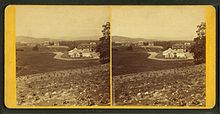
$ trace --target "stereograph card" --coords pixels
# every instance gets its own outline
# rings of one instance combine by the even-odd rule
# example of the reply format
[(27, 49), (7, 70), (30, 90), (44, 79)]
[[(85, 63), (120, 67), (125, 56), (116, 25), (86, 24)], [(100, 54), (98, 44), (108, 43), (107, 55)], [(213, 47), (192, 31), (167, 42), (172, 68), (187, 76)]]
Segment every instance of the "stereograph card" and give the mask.
[(156, 5), (125, 5), (123, 6), (115, 5), (30, 5), (8, 5), (5, 9), (5, 16), (4, 20), (5, 24), (4, 50), (5, 54), (4, 97), (6, 108), (37, 108), (61, 108), (122, 109), (210, 109), (214, 107), (216, 103), (216, 12), (214, 7), (210, 5)]

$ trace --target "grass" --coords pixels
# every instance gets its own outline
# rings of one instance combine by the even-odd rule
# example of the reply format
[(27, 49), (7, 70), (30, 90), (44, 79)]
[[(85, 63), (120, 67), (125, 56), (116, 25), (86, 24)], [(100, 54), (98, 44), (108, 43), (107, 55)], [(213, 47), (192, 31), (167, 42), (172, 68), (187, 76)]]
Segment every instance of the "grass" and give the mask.
[(126, 47), (118, 47), (116, 51), (114, 48), (113, 55), (113, 76), (121, 75), (125, 74), (136, 73), (140, 72), (151, 71), (167, 69), (176, 68), (181, 67), (194, 65), (193, 61), (192, 60), (184, 61), (161, 61), (148, 59), (149, 54), (147, 52), (145, 49), (137, 47), (133, 47), (133, 50), (131, 51), (127, 50)]
[(54, 55), (53, 50), (50, 49), (45, 47), (41, 47), (40, 46), (39, 51), (32, 51), (32, 48), (30, 47), (23, 47), (24, 51), (17, 51), (16, 54), (16, 58), (17, 76), (32, 74), (46, 72), (62, 70), (71, 69), (81, 68), (90, 66), (99, 65), (100, 65), (99, 61), (98, 60), (80, 61), (71, 61), (57, 60), (53, 58), (55, 54)]

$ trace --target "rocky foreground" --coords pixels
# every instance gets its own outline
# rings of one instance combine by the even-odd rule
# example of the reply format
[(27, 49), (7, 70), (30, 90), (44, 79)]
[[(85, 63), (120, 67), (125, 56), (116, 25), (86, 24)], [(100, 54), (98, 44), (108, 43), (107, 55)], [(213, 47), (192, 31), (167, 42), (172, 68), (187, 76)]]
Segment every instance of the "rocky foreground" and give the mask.
[(206, 102), (205, 85), (205, 63), (200, 65), (192, 66), (173, 69), (156, 71), (152, 71), (139, 73), (115, 76), (113, 78), (113, 101), (114, 105), (130, 105), (153, 106), (205, 106)]
[(86, 106), (99, 105), (103, 106), (105, 105), (109, 105), (110, 101), (109, 88), (110, 84), (109, 83), (109, 65), (99, 65), (91, 67), (81, 68), (83, 69), (77, 69), (58, 71), (28, 75), (21, 76), (17, 77), (17, 104), (25, 106), (62, 106), (66, 105), (73, 106)]

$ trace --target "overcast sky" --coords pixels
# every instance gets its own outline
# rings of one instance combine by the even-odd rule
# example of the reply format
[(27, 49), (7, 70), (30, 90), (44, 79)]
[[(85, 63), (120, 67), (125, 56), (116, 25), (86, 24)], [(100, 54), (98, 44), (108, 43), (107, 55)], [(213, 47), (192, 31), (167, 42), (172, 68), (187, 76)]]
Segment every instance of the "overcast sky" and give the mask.
[(77, 38), (81, 37), (96, 36), (101, 36), (102, 25), (106, 23), (110, 19), (109, 14), (109, 8), (107, 7), (92, 7), (80, 6), (82, 7), (76, 6), (24, 6), (17, 6), (16, 9), (16, 35), (19, 36), (29, 36), (39, 38), (56, 38), (73, 37)]
[(168, 40), (192, 40), (196, 35), (195, 33), (197, 25), (205, 21), (205, 7), (192, 7), (186, 6), (180, 7), (168, 6), (170, 7), (162, 6), (157, 7), (153, 6), (122, 6), (115, 6), (111, 7), (112, 14), (110, 14), (109, 7), (103, 6), (102, 7), (98, 6), (57, 6), (16, 6), (16, 36), (29, 36), (39, 38), (64, 38), (68, 37), (75, 38), (85, 37), (96, 36), (102, 36), (101, 30), (103, 24), (110, 20), (110, 15), (112, 15), (112, 36), (116, 35), (137, 38), (155, 39)]
[(202, 22), (205, 22), (205, 8), (203, 7), (156, 7), (153, 6), (149, 7), (116, 7), (112, 8), (112, 35), (117, 35), (130, 37), (139, 38), (154, 39), (154, 38), (162, 40), (192, 40), (196, 35), (195, 30), (196, 32), (196, 26)]

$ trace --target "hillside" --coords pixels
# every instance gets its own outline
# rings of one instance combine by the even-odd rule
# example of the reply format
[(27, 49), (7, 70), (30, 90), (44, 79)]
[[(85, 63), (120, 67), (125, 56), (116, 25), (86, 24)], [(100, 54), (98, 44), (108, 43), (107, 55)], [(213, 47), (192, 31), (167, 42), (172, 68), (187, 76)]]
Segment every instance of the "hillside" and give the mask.
[(41, 43), (45, 41), (56, 41), (60, 39), (56, 39), (44, 38), (37, 38), (26, 36), (17, 36), (16, 38), (16, 42), (20, 42), (33, 43)]
[(164, 37), (152, 37), (140, 38), (136, 38), (121, 36), (112, 36), (112, 41), (114, 42), (118, 41), (119, 42), (128, 42), (126, 41), (133, 42), (143, 41), (146, 42), (152, 41), (156, 42), (167, 41), (177, 43), (181, 43), (188, 42), (192, 43), (192, 40), (182, 40), (185, 38), (176, 38), (176, 40), (168, 40), (168, 38)]
[[(30, 47), (26, 47), (22, 48), (25, 51), (17, 51), (16, 54), (16, 73), (17, 77), (30, 74), (42, 73), (47, 72), (64, 70), (71, 69), (75, 69), (80, 68), (97, 65), (101, 65), (100, 64), (99, 60), (92, 60), (86, 61), (88, 60), (82, 61), (66, 61), (54, 59), (55, 54), (53, 53), (53, 49), (45, 47), (39, 47), (39, 50), (37, 51), (32, 51), (32, 48)], [(56, 50), (58, 50), (57, 48)]]
[(45, 41), (75, 41), (90, 40), (99, 40), (100, 37), (96, 36), (81, 37), (64, 36), (59, 38), (38, 38), (27, 36), (17, 36), (16, 38), (16, 42), (20, 42), (33, 43), (41, 43)]
[(81, 106), (104, 105), (109, 105), (110, 100), (109, 97), (109, 85), (110, 87), (109, 80), (110, 76), (109, 75), (109, 63), (104, 65), (99, 65), (95, 66), (76, 69), (65, 70), (34, 74), (17, 77), (17, 104), (25, 106), (62, 106), (66, 105), (73, 106)]
[(132, 42), (145, 41), (156, 41), (154, 39), (150, 39), (138, 38), (133, 38), (121, 36), (112, 36), (112, 40), (113, 42), (117, 41), (122, 42), (128, 42), (126, 41)]
[(135, 73), (123, 75), (118, 75), (120, 76), (113, 77), (113, 87), (114, 101), (114, 105), (127, 105), (158, 106), (205, 106), (205, 96), (206, 98), (205, 89), (205, 64), (185, 67), (166, 70), (154, 71), (145, 72), (139, 73)]

